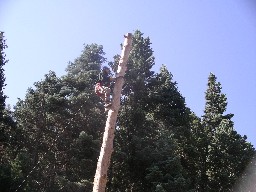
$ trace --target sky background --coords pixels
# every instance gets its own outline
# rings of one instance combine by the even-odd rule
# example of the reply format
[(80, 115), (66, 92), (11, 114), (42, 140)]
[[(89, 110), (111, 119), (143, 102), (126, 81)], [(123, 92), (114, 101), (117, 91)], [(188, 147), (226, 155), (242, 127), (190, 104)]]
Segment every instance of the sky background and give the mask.
[(186, 100), (187, 106), (199, 116), (203, 114), (205, 102), (205, 92), (207, 88), (207, 80), (210, 72), (214, 73), (223, 87), (222, 92), (226, 94), (228, 103), (227, 112), (235, 114), (234, 118), (235, 128), (241, 135), (247, 135), (249, 141), (256, 147), (256, 0), (250, 0), (161, 0), (132, 0), (128, 1), (116, 0), (101, 1), (95, 0), (0, 0), (0, 31), (4, 31), (8, 47), (5, 51), (9, 62), (5, 65), (6, 86), (4, 93), (8, 96), (7, 103), (12, 106), (16, 104), (18, 98), (23, 99), (29, 87), (33, 87), (33, 83), (42, 80), (50, 70), (55, 71), (58, 76), (64, 75), (68, 62), (80, 56), (85, 44), (97, 43), (103, 46), (108, 60), (112, 61), (113, 55), (121, 53), (120, 45), (124, 40), (123, 35), (129, 32), (133, 33), (138, 28), (145, 36), (151, 39), (156, 64), (153, 68), (157, 73), (162, 64), (167, 65), (168, 70), (173, 74), (173, 78), (176, 82), (179, 90)]

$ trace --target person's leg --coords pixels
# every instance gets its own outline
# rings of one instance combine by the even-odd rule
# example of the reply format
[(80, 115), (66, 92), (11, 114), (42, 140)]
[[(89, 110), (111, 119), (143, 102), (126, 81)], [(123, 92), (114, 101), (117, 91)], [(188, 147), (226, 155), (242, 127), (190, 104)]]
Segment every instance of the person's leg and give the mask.
[(111, 91), (109, 87), (103, 87), (105, 86), (102, 87), (104, 91), (104, 95), (105, 99), (104, 97), (105, 105), (105, 107), (109, 107), (111, 105), (110, 96), (110, 91)]
[(102, 87), (104, 91), (103, 90), (105, 97), (104, 99), (105, 103), (110, 103), (110, 91), (111, 91), (109, 87), (106, 87), (102, 86)]
[(110, 92), (111, 92), (110, 88), (106, 87), (105, 88), (105, 101), (106, 103), (110, 103)]

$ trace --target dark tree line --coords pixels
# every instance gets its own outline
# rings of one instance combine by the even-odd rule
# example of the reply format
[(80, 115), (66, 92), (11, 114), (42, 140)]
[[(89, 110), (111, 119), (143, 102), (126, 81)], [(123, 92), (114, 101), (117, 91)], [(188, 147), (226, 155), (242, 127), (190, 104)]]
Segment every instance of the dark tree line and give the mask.
[[(205, 97), (206, 103), (203, 117), (199, 117), (190, 110), (186, 105), (185, 99), (179, 91), (177, 84), (164, 64), (158, 72), (152, 71), (155, 62), (150, 40), (139, 31), (135, 31), (133, 35), (133, 48), (130, 55), (123, 89), (120, 109), (116, 129), (113, 154), (108, 176), (107, 191), (112, 192), (139, 191), (174, 192), (193, 191), (236, 191), (242, 191), (250, 185), (245, 182), (255, 175), (255, 161), (255, 148), (246, 141), (246, 136), (242, 136), (235, 131), (234, 124), (232, 120), (233, 114), (226, 114), (227, 104), (227, 96), (221, 92), (221, 85), (214, 73), (209, 75)], [(102, 65), (110, 65), (114, 72), (120, 55), (114, 56), (113, 61), (108, 62), (103, 51), (103, 46), (95, 44), (86, 45), (78, 58), (68, 64), (65, 75), (59, 77), (52, 71), (45, 75), (43, 80), (34, 83), (33, 87), (28, 89), (24, 100), (19, 99), (12, 112), (6, 107), (4, 91), (5, 79), (3, 67), (7, 62), (4, 52), (6, 45), (3, 36), (1, 40), (0, 81), (0, 111), (1, 115), (0, 142), (0, 192), (23, 191), (67, 192), (78, 191), (91, 191), (106, 118), (103, 105), (99, 98), (94, 93), (94, 85)], [(250, 164), (250, 174), (244, 172)]]

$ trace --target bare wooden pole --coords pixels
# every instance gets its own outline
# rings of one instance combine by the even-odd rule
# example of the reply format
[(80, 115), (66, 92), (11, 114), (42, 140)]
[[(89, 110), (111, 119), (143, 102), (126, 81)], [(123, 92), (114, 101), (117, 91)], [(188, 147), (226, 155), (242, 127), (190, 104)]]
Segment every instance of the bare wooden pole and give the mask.
[(120, 109), (120, 102), (122, 87), (124, 83), (124, 79), (123, 78), (125, 74), (127, 61), (132, 45), (132, 34), (128, 32), (125, 36), (125, 38), (121, 55), (117, 71), (115, 85), (114, 87), (112, 100), (112, 104), (109, 111), (108, 112), (108, 117), (106, 122), (105, 131), (103, 136), (103, 140), (99, 158), (98, 159), (97, 168), (94, 179), (93, 192), (105, 192), (105, 189), (107, 181), (107, 173), (110, 163), (111, 155), (113, 151), (113, 146), (114, 134), (116, 123), (119, 107)]

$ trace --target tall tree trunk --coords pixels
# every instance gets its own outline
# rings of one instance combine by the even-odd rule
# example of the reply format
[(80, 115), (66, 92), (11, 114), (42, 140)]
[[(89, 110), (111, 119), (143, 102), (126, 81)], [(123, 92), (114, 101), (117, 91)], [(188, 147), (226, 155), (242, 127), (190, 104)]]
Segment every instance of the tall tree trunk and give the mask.
[(114, 134), (116, 123), (119, 107), (120, 109), (120, 102), (122, 87), (124, 83), (124, 79), (123, 78), (125, 74), (127, 61), (132, 45), (132, 34), (128, 32), (125, 36), (125, 38), (121, 55), (117, 71), (116, 78), (115, 86), (113, 91), (113, 95), (112, 104), (108, 112), (108, 117), (106, 122), (105, 131), (103, 136), (103, 140), (100, 154), (97, 165), (97, 168), (94, 180), (93, 192), (105, 192), (105, 189), (107, 181), (107, 173), (110, 163), (111, 155), (113, 151), (113, 146)]

